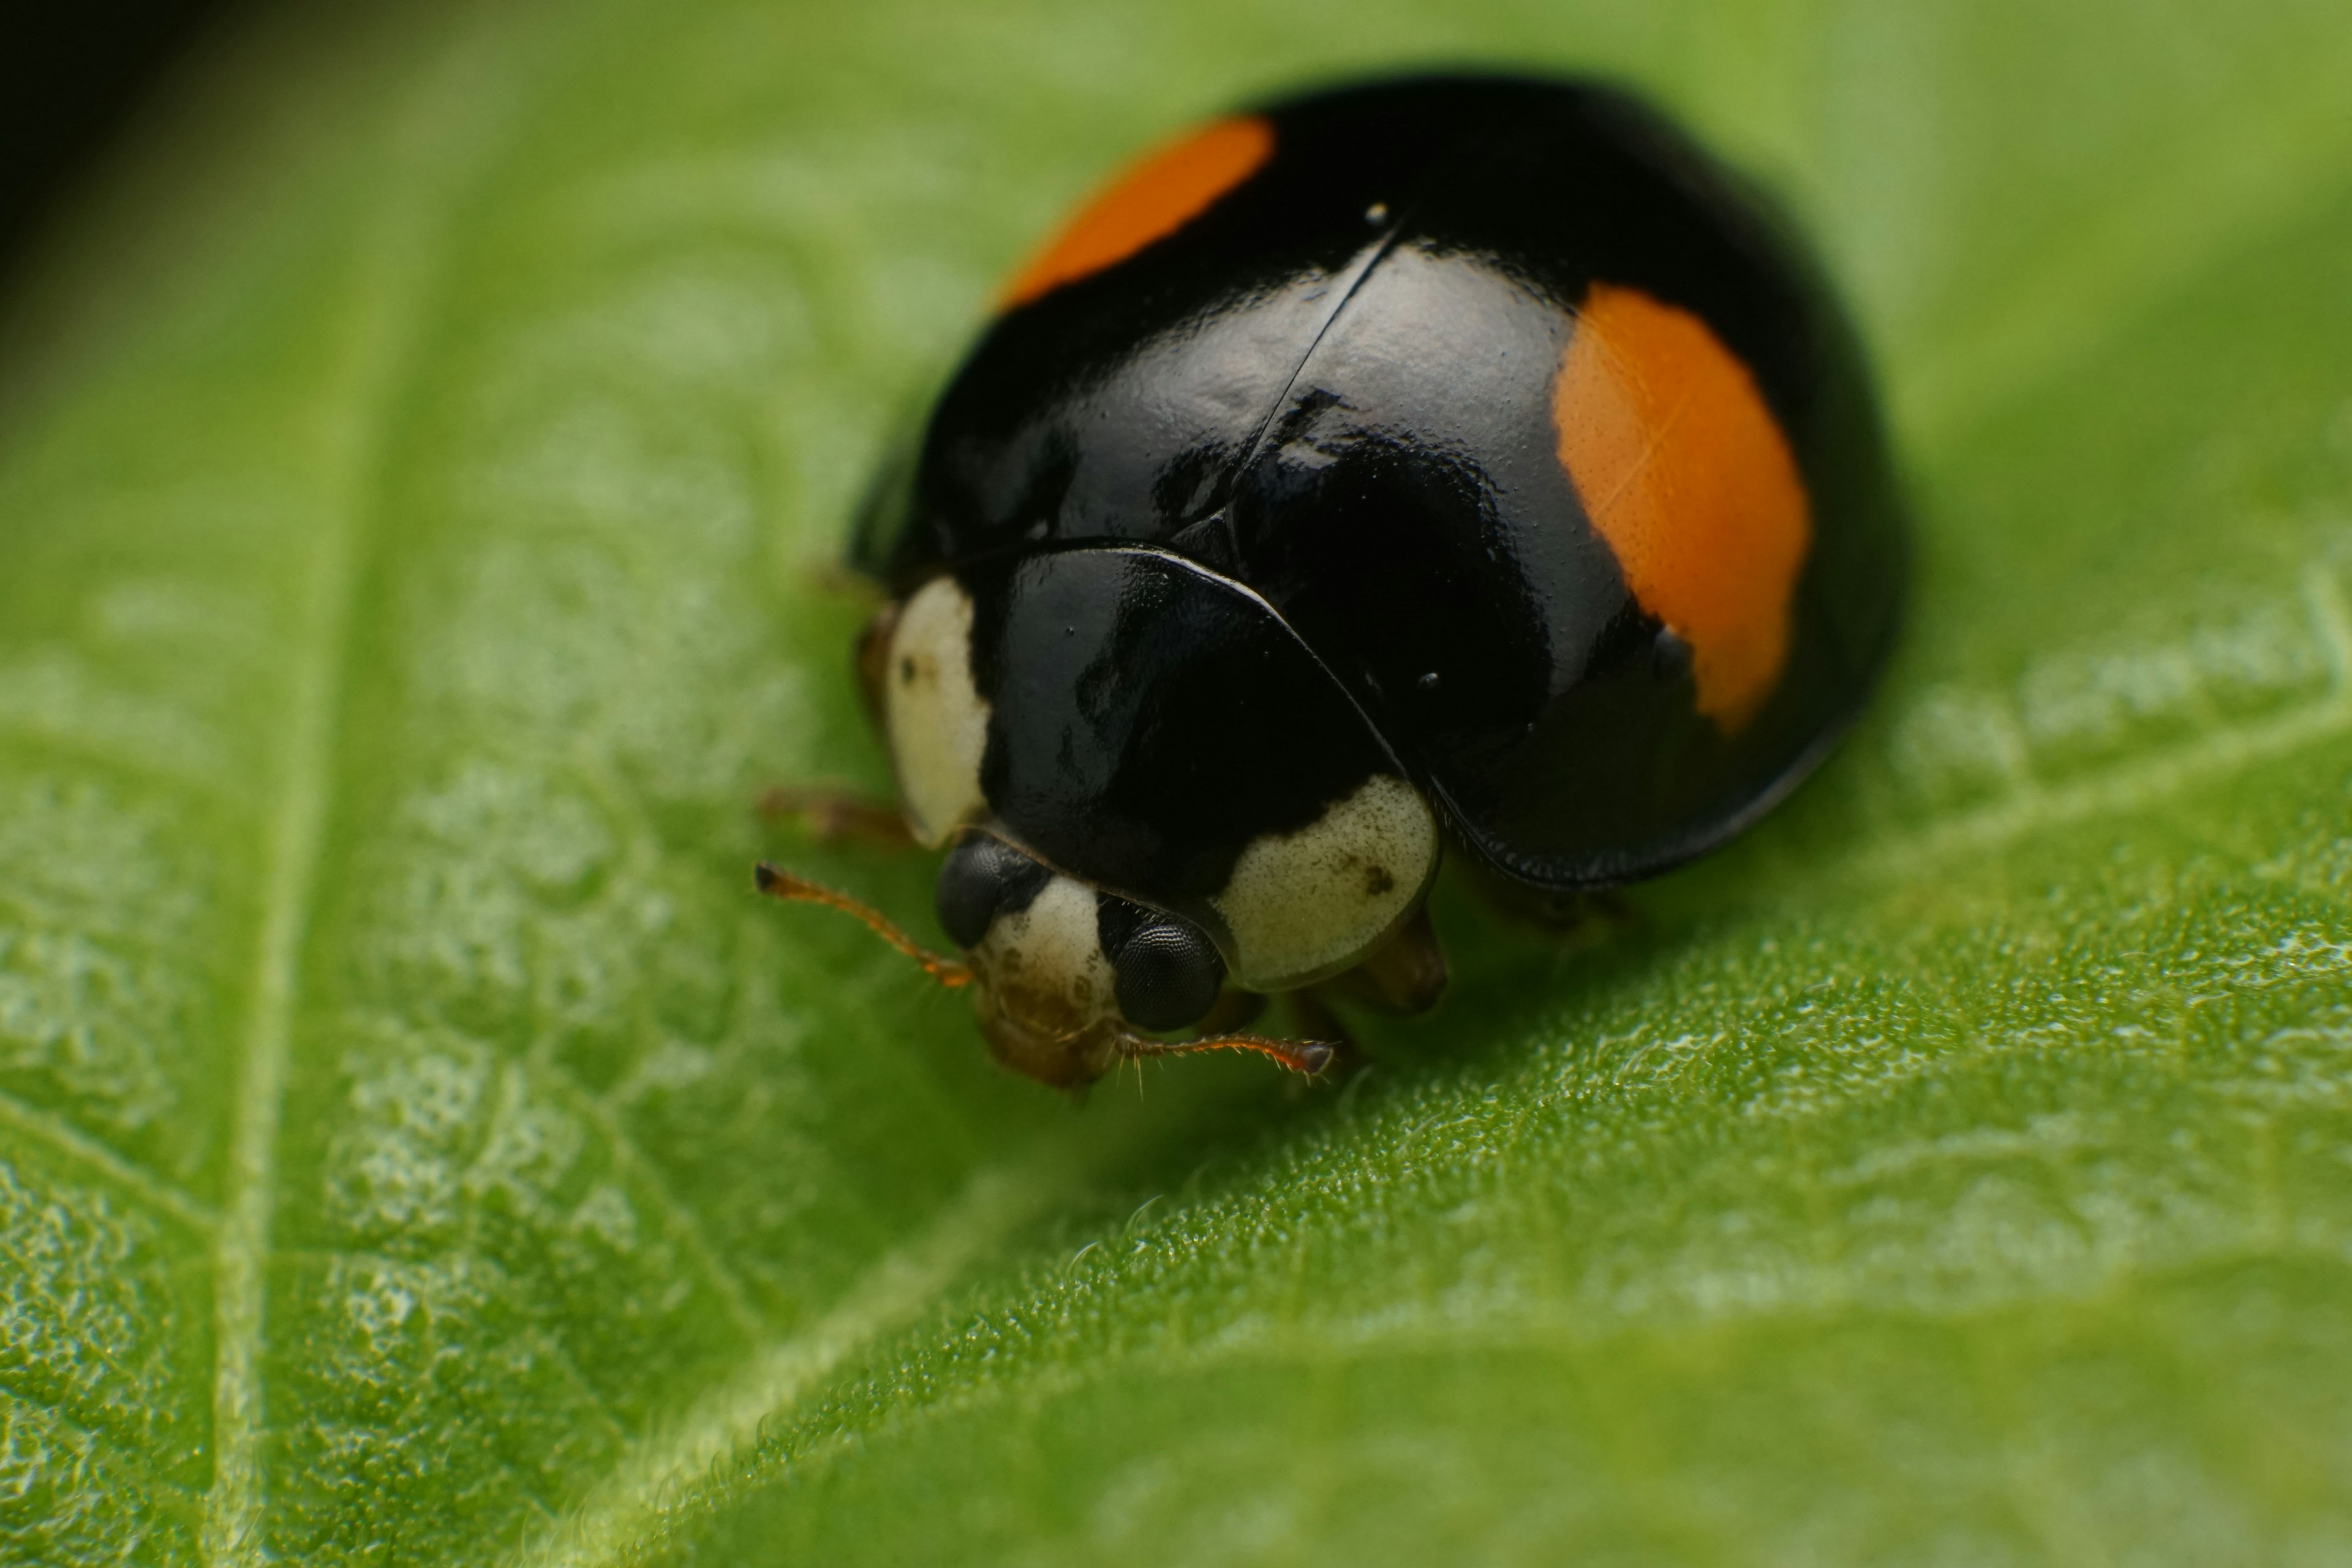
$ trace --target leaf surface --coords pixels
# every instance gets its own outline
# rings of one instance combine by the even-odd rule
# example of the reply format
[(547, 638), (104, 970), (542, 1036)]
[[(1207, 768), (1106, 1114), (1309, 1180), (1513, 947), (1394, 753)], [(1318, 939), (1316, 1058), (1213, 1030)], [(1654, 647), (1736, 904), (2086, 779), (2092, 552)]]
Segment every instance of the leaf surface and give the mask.
[[(41, 1563), (874, 1562), (2321, 1563), (2352, 1556), (2352, 305), (2351, 33), (2327, 4), (1803, 5), (984, 6), (451, 3), (378, 16), (260, 18), (188, 73), (7, 301), (0, 396), (0, 1556)], [(1817, 237), (1876, 347), (1922, 519), (1914, 626), (1883, 700), (1829, 769), (1761, 830), (1569, 942), (1513, 929), (1442, 885), (1455, 991), (1432, 1021), (1365, 1028), (1381, 1063), (1344, 1090), (1294, 1095), (1255, 1063), (1193, 1062), (1070, 1105), (991, 1071), (960, 1008), (848, 923), (755, 901), (747, 868), (763, 852), (923, 921), (928, 867), (761, 827), (751, 805), (775, 781), (887, 782), (845, 665), (863, 608), (831, 570), (864, 478), (1037, 230), (1122, 153), (1236, 99), (1337, 72), (1462, 58), (1608, 71), (1642, 85), (1778, 187)]]

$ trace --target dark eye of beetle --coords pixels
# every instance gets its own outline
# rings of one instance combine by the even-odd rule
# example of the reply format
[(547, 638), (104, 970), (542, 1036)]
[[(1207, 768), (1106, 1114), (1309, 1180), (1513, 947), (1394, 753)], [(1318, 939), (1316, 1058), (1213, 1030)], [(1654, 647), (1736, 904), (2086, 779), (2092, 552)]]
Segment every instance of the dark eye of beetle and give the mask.
[(1205, 933), (1184, 921), (1105, 895), (1098, 908), (1098, 938), (1113, 966), (1114, 992), (1124, 1017), (1137, 1027), (1155, 1032), (1180, 1028), (1198, 1021), (1215, 1002), (1225, 973), (1223, 959)]
[(935, 911), (941, 927), (957, 945), (968, 949), (979, 945), (995, 917), (1026, 908), (1051, 876), (1043, 865), (997, 838), (976, 833), (961, 840), (950, 849), (942, 865), (935, 887)]

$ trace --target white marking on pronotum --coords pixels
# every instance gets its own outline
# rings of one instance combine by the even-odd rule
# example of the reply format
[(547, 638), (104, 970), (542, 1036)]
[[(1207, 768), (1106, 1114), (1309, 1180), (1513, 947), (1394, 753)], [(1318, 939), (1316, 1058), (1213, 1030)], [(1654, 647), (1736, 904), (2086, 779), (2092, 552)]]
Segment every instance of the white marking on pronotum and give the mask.
[(934, 847), (984, 808), (979, 778), (990, 710), (976, 690), (971, 671), (971, 599), (953, 579), (941, 576), (908, 598), (894, 631), (884, 687), (887, 736), (908, 825), (921, 843)]
[(1289, 834), (1263, 836), (1244, 848), (1225, 888), (1211, 900), (1233, 937), (1235, 981), (1255, 991), (1291, 988), (1347, 968), (1391, 932), (1416, 904), (1435, 869), (1440, 846), (1435, 822), (1417, 792), (1394, 775), (1376, 774), (1308, 826)]

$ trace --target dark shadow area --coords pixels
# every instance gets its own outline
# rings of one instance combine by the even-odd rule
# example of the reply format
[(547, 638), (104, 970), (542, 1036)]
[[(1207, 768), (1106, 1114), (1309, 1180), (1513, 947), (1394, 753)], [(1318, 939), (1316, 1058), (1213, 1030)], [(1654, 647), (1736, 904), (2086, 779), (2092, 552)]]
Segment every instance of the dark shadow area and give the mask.
[(94, 164), (163, 77), (228, 5), (222, 0), (16, 0), (0, 5), (0, 278), (14, 273), (32, 240)]

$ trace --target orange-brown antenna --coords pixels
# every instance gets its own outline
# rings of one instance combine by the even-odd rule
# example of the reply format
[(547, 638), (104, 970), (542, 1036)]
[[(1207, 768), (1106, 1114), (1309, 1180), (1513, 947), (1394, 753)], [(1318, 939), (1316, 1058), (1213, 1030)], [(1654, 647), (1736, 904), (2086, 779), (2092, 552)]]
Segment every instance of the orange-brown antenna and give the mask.
[(1131, 1058), (1228, 1049), (1248, 1051), (1265, 1056), (1286, 1068), (1310, 1078), (1319, 1075), (1332, 1064), (1339, 1048), (1329, 1042), (1289, 1040), (1243, 1034), (1232, 1034), (1186, 1041), (1164, 1042), (1136, 1036), (1121, 1036), (1119, 1045), (1122, 1054)]
[(761, 892), (782, 900), (813, 903), (845, 912), (859, 920), (892, 946), (914, 960), (936, 981), (949, 989), (968, 985), (974, 976), (966, 965), (923, 950), (879, 911), (850, 897), (761, 862), (755, 868), (755, 884)]

